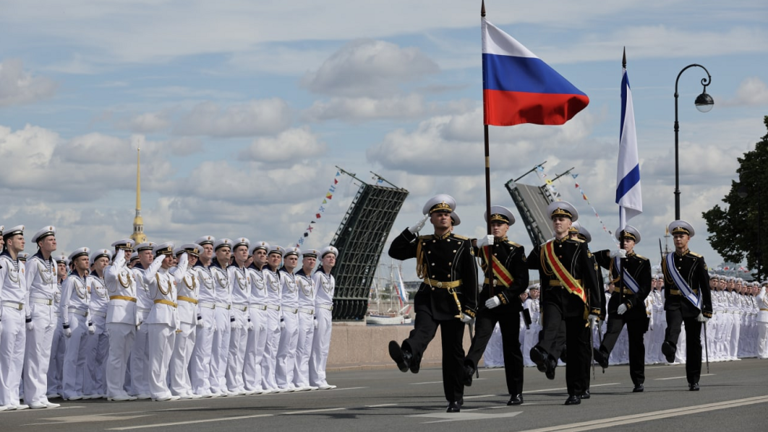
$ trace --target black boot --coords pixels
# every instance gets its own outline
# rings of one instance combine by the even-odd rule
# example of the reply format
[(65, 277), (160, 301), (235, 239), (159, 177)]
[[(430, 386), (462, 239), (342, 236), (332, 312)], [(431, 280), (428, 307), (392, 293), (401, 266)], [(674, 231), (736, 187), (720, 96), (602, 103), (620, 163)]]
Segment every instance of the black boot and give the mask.
[(395, 362), (401, 372), (407, 372), (409, 369), (409, 365), (412, 355), (409, 351), (404, 351), (396, 341), (390, 341), (388, 348), (390, 356)]
[(550, 355), (546, 361), (546, 369), (545, 374), (548, 379), (553, 380), (555, 379), (555, 370), (557, 366), (557, 360), (555, 359), (551, 356)]
[(513, 395), (507, 403), (508, 407), (510, 405), (519, 405), (523, 404), (523, 398), (521, 394), (515, 394), (517, 395)]
[(468, 364), (464, 364), (464, 378), (463, 382), (465, 384), (463, 385), (468, 387), (472, 385), (473, 377), (475, 373), (475, 371), (474, 367)]
[(676, 348), (671, 342), (667, 341), (665, 341), (662, 345), (661, 349), (668, 363), (674, 363), (675, 358)]
[(574, 405), (579, 404), (581, 403), (581, 399), (576, 395), (570, 395), (566, 401), (565, 401), (564, 405)]
[(446, 412), (451, 413), (459, 413), (461, 408), (458, 402), (450, 401)]
[(697, 383), (690, 383), (689, 386), (689, 391), (699, 391), (700, 389), (699, 384)]
[(591, 398), (591, 394), (589, 390), (590, 389), (587, 389), (581, 394), (579, 396), (580, 399), (589, 399)]
[(644, 385), (641, 383), (637, 384), (635, 384), (633, 391), (634, 392), (643, 392), (644, 390)]
[(540, 372), (547, 372), (547, 363), (546, 361), (549, 357), (548, 353), (538, 346), (534, 346), (530, 352), (530, 357), (532, 361), (536, 364), (537, 368)]

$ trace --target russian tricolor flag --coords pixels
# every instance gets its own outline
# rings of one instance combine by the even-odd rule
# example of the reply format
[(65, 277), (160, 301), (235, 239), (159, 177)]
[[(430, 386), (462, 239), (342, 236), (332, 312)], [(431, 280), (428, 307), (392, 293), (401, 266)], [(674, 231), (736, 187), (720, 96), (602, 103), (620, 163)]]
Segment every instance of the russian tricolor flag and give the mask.
[(486, 125), (509, 126), (526, 123), (545, 125), (562, 125), (587, 106), (589, 102), (588, 96), (579, 90), (515, 39), (482, 18), (484, 120)]

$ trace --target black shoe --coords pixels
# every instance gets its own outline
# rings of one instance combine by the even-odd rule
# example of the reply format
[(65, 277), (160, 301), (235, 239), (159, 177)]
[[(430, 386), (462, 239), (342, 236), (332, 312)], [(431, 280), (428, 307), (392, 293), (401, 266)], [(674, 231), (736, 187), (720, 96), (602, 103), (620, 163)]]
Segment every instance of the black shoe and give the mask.
[(546, 360), (549, 356), (543, 349), (538, 347), (539, 346), (534, 346), (530, 352), (530, 357), (532, 361), (536, 364), (537, 368), (540, 372), (546, 372), (547, 368)]
[(519, 405), (523, 404), (523, 398), (521, 394), (517, 394), (517, 395), (512, 396), (508, 402), (507, 403), (508, 406), (513, 405)]
[(475, 373), (475, 369), (470, 365), (465, 365), (464, 368), (464, 381), (463, 379), (464, 386), (468, 387), (472, 385), (473, 377)]
[(604, 353), (603, 351), (595, 348), (593, 348), (593, 353), (594, 359), (603, 369), (607, 369), (609, 366), (609, 354)]
[[(418, 359), (410, 357), (409, 361), (410, 371), (415, 374), (419, 372), (420, 370), (420, 358)], [(407, 355), (411, 354), (406, 351), (405, 350), (406, 355)]]
[(665, 341), (662, 345), (661, 349), (668, 363), (674, 363), (676, 350), (676, 347), (672, 345), (669, 341)]
[(546, 364), (546, 369), (545, 373), (546, 377), (550, 380), (554, 380), (555, 378), (555, 370), (557, 366), (557, 361), (553, 358), (551, 356), (547, 359)]
[(700, 389), (699, 384), (697, 383), (690, 383), (689, 386), (689, 391), (699, 391)]
[(591, 398), (591, 394), (589, 390), (585, 390), (582, 394), (579, 395), (579, 398), (582, 399), (589, 399)]
[(460, 406), (458, 402), (450, 401), (446, 412), (450, 413), (459, 412), (460, 412)]
[(643, 392), (644, 390), (644, 385), (642, 384), (636, 384), (634, 387), (633, 392)]
[(576, 395), (570, 395), (566, 401), (565, 401), (564, 405), (574, 405), (579, 404), (581, 403), (581, 399)]
[(390, 357), (394, 360), (398, 367), (401, 372), (407, 372), (409, 369), (409, 361), (411, 357), (410, 352), (405, 351), (401, 349), (400, 345), (395, 341), (390, 341), (388, 348)]

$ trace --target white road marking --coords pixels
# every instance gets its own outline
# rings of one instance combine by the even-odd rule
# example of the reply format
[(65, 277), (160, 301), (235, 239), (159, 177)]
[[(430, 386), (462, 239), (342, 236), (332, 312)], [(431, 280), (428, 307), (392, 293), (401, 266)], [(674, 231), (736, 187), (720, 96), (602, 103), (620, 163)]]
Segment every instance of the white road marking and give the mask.
[[(552, 388), (548, 389), (543, 389), (527, 391), (524, 391), (523, 395), (530, 393), (536, 393), (554, 391), (561, 391), (566, 390), (567, 392), (567, 388)], [(590, 388), (596, 387), (607, 386), (612, 386), (622, 384), (620, 383), (605, 383), (603, 384), (592, 384), (591, 383)]]
[(495, 414), (471, 412), (465, 412), (467, 410), (457, 413), (435, 413), (415, 415), (409, 417), (429, 419), (439, 419), (435, 421), (424, 422), (424, 424), (441, 423), (445, 422), (479, 420), (490, 420), (514, 417), (522, 412), (521, 411), (499, 414)]
[(425, 382), (409, 383), (411, 385), (417, 385), (434, 384), (442, 384), (443, 381), (433, 381), (429, 382)]
[(241, 416), (207, 419), (168, 423), (154, 424), (134, 426), (119, 427), (107, 429), (108, 430), (127, 430), (162, 427), (203, 423), (227, 421), (246, 419), (275, 416), (272, 414), (261, 414), (257, 415)]
[(75, 423), (98, 422), (117, 421), (126, 420), (150, 416), (153, 414), (125, 415), (121, 415), (124, 413), (116, 413), (114, 414), (96, 414), (80, 415), (57, 417), (48, 417), (40, 420), (45, 420), (45, 422), (29, 424), (27, 425), (50, 425)]
[(380, 404), (376, 405), (367, 405), (364, 407), (370, 408), (387, 407), (393, 406), (397, 406), (399, 404)]
[(336, 411), (345, 410), (348, 408), (340, 407), (338, 408), (330, 408), (322, 409), (308, 410), (298, 411), (286, 412), (280, 413), (283, 415), (288, 415), (305, 414), (312, 413), (329, 412)]
[[(674, 377), (658, 378), (657, 378), (653, 380), (668, 380), (681, 379), (685, 379), (688, 377), (686, 376), (678, 376)], [(713, 376), (716, 374), (702, 374), (701, 377), (708, 376)]]
[(748, 405), (763, 403), (768, 403), (768, 396), (761, 396), (749, 398), (701, 405), (697, 405), (632, 415), (582, 422), (528, 430), (523, 432), (551, 432), (562, 431), (577, 432), (643, 422), (662, 419), (672, 417), (681, 416), (722, 409), (741, 407)]
[(464, 396), (464, 398), (465, 400), (470, 399), (476, 399), (492, 397), (502, 397), (506, 395), (498, 394), (488, 394), (486, 395), (480, 395), (468, 396)]

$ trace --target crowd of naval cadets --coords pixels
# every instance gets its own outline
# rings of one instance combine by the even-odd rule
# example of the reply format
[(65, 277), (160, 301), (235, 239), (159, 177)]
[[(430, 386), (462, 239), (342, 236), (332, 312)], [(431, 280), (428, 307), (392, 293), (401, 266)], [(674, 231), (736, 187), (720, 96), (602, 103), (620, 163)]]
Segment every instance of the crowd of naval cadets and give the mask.
[[(568, 396), (564, 405), (576, 405), (591, 397), (589, 367), (628, 363), (633, 392), (644, 392), (645, 363), (685, 363), (689, 391), (698, 391), (704, 354), (709, 361), (728, 361), (748, 357), (768, 358), (768, 298), (765, 285), (710, 273), (704, 257), (690, 250), (688, 245), (696, 231), (687, 221), (675, 220), (668, 225), (676, 250), (664, 256), (656, 275), (649, 259), (637, 254), (634, 249), (641, 240), (641, 233), (629, 224), (615, 234), (621, 246), (614, 250), (590, 251), (591, 234), (577, 222), (579, 212), (565, 200), (551, 203), (547, 209), (555, 237), (525, 254), (524, 247), (510, 240), (506, 234), (515, 219), (509, 208), (492, 205), (484, 217), (492, 233), (477, 240), (455, 234), (452, 229), (461, 222), (456, 212), (456, 200), (443, 194), (431, 198), (423, 208), (424, 218), (398, 235), (391, 244), (389, 256), (402, 260), (416, 258), (417, 276), (423, 280), (414, 298), (415, 324), (407, 340), (389, 342), (389, 354), (401, 372), (419, 373), (422, 354), (440, 327), (444, 392), (449, 412), (459, 412), (464, 403), (464, 386), (471, 386), (482, 355), (487, 366), (504, 366), (510, 406), (524, 404), (524, 366), (535, 366), (550, 379), (555, 379), (557, 366), (564, 364)], [(470, 328), (471, 344), (466, 355), (462, 342), (466, 326)], [(529, 285), (528, 270), (538, 271), (539, 283)], [(433, 226), (431, 234), (421, 232), (428, 220)], [(477, 259), (484, 277), (478, 280)], [(610, 279), (604, 281), (602, 268)]]
[(333, 245), (320, 250), (279, 247), (262, 241), (252, 243), (246, 238), (228, 239), (205, 236), (176, 248), (173, 243), (138, 243), (128, 239), (113, 242), (110, 249), (77, 248), (67, 256), (57, 252), (56, 229), (52, 225), (39, 230), (30, 238), (38, 252), (25, 256), (25, 226), (0, 230), (0, 411), (59, 407), (51, 399), (73, 400), (103, 398), (113, 401), (144, 399), (163, 401), (327, 389), (336, 387), (327, 383), (325, 369), (329, 352), (335, 279), (331, 274), (339, 252)]
[[(112, 401), (193, 399), (335, 388), (326, 381), (335, 282), (331, 272), (338, 255), (337, 248), (312, 249), (284, 248), (264, 242), (206, 236), (180, 246), (119, 240), (106, 249), (78, 248), (68, 255), (57, 254), (56, 228), (43, 227), (30, 238), (38, 252), (27, 255), (23, 225), (0, 231), (0, 411), (58, 407), (50, 399), (76, 400), (102, 397)], [(486, 366), (504, 366), (510, 406), (524, 404), (524, 366), (535, 366), (551, 380), (564, 363), (569, 406), (590, 398), (589, 367), (628, 363), (634, 392), (644, 392), (644, 364), (685, 363), (688, 389), (698, 391), (703, 351), (714, 362), (751, 357), (768, 358), (768, 298), (765, 284), (709, 273), (704, 258), (687, 247), (695, 229), (685, 221), (673, 221), (668, 228), (676, 244), (655, 272), (649, 260), (633, 251), (641, 239), (640, 231), (629, 225), (616, 233), (621, 249), (591, 252), (591, 234), (577, 222), (578, 211), (566, 201), (554, 202), (548, 207), (555, 238), (526, 252), (523, 246), (508, 239), (507, 230), (516, 221), (510, 209), (494, 205), (486, 216), (492, 234), (475, 240), (453, 233), (460, 220), (453, 197), (439, 194), (424, 205), (424, 218), (401, 233), (391, 244), (389, 255), (400, 260), (415, 258), (418, 276), (423, 280), (414, 299), (415, 324), (407, 340), (389, 342), (389, 354), (402, 372), (419, 373), (423, 353), (440, 328), (444, 392), (449, 412), (461, 411), (465, 386), (471, 386), (482, 355)], [(462, 343), (466, 325), (475, 330), (466, 354)], [(529, 270), (539, 271), (539, 283), (529, 284)], [(420, 235), (428, 219), (434, 233)]]

